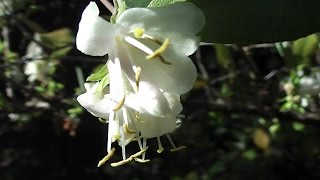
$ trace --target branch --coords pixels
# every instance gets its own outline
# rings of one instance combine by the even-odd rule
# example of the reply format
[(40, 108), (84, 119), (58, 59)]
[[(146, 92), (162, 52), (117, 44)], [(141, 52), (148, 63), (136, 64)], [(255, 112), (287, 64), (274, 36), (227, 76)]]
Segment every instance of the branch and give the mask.
[(247, 104), (232, 103), (220, 102), (216, 102), (210, 101), (212, 102), (191, 101), (190, 104), (195, 105), (198, 107), (200, 106), (204, 108), (206, 108), (210, 110), (223, 112), (228, 113), (236, 113), (243, 114), (258, 115), (267, 118), (277, 118), (281, 121), (286, 122), (299, 122), (304, 124), (309, 125), (320, 127), (320, 116), (314, 113), (308, 113), (300, 114), (292, 112), (282, 112), (276, 107), (263, 106), (259, 105)]

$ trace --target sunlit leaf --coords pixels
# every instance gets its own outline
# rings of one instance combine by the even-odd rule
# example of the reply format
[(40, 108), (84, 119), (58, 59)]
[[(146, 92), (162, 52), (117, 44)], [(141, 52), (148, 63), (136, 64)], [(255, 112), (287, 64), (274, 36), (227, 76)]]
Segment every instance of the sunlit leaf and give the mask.
[(164, 6), (178, 2), (182, 2), (187, 0), (152, 0), (148, 6), (149, 7), (160, 7)]
[(104, 67), (103, 65), (99, 71), (95, 73), (90, 75), (86, 80), (87, 81), (98, 81), (104, 78), (108, 73), (107, 65), (105, 63)]

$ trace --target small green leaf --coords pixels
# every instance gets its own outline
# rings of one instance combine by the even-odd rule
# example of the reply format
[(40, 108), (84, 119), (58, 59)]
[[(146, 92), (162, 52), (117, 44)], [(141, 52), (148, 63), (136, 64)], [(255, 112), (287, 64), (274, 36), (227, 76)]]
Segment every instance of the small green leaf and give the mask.
[(98, 88), (97, 86), (96, 92), (102, 92), (105, 87), (110, 83), (109, 74), (107, 74), (107, 75), (103, 77), (99, 83)]
[(215, 44), (216, 54), (217, 59), (217, 63), (223, 67), (224, 68), (228, 70), (234, 70), (235, 66), (235, 65), (231, 52), (230, 48), (222, 44)]
[(107, 65), (105, 64), (99, 71), (95, 73), (90, 75), (86, 80), (87, 81), (98, 81), (104, 78), (108, 73)]
[(147, 7), (148, 5), (151, 1), (152, 0), (125, 0), (126, 5), (130, 8), (137, 7)]
[(74, 43), (74, 35), (73, 35), (71, 30), (67, 28), (61, 28), (48, 33), (43, 33), (39, 34), (40, 40), (40, 42), (44, 44), (49, 47), (54, 48), (59, 48), (63, 47), (68, 46)]
[(164, 6), (178, 2), (183, 2), (187, 0), (153, 0), (149, 3), (148, 7), (160, 7)]
[(294, 55), (297, 55), (304, 58), (309, 57), (314, 54), (317, 48), (318, 48), (319, 38), (317, 34), (313, 34), (306, 37), (302, 38), (301, 38), (293, 42), (293, 45), (292, 50)]

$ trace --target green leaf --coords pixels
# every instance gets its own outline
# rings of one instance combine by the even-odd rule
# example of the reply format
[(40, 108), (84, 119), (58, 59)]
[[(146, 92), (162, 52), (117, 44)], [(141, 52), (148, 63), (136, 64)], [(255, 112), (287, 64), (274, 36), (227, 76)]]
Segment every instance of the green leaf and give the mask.
[(318, 48), (319, 38), (317, 34), (313, 34), (306, 37), (302, 38), (301, 38), (293, 42), (293, 46), (292, 48), (293, 54), (304, 58), (309, 57), (314, 54), (317, 48)]
[(135, 7), (147, 7), (148, 5), (151, 1), (152, 0), (125, 0), (126, 5), (130, 8)]
[(152, 0), (148, 6), (149, 7), (160, 7), (164, 6), (178, 2), (183, 2), (187, 0)]
[(104, 78), (108, 73), (107, 65), (105, 63), (104, 67), (103, 65), (99, 71), (95, 73), (90, 75), (86, 80), (87, 81), (98, 81)]
[(107, 75), (103, 77), (99, 83), (98, 88), (97, 86), (96, 92), (102, 92), (105, 87), (110, 83), (109, 74), (107, 74)]
[(74, 43), (74, 35), (73, 35), (71, 30), (67, 28), (60, 28), (62, 29), (55, 30), (51, 32), (47, 33), (43, 33), (39, 34), (40, 40), (40, 42), (49, 47), (54, 48), (59, 48), (68, 46)]
[(320, 14), (318, 10), (320, 6), (320, 0), (310, 0), (306, 1), (300, 0), (236, 0), (189, 0), (196, 4), (204, 13), (206, 17), (206, 25), (202, 32), (202, 41), (218, 43), (233, 43), (246, 44), (251, 43), (274, 42), (289, 40), (294, 40), (316, 32), (320, 31)]
[(234, 70), (235, 66), (235, 65), (231, 52), (230, 48), (222, 44), (215, 44), (216, 55), (217, 59), (217, 63), (223, 67), (224, 68), (228, 70)]

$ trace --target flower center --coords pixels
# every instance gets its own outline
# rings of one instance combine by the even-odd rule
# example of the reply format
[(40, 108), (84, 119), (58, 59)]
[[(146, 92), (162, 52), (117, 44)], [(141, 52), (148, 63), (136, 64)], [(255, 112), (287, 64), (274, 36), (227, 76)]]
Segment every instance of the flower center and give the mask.
[[(136, 29), (130, 31), (129, 33), (131, 33), (135, 36), (133, 37), (129, 36), (125, 36), (124, 39), (126, 42), (135, 47), (139, 49), (147, 54), (146, 59), (150, 60), (155, 59), (159, 59), (162, 63), (170, 65), (173, 63), (166, 61), (163, 55), (168, 48), (170, 44), (170, 40), (167, 38), (162, 42), (156, 38), (151, 36), (151, 35), (146, 34), (144, 29), (142, 28), (134, 28)], [(138, 40), (138, 39), (142, 39), (150, 41), (160, 46), (158, 49), (154, 50), (153, 50), (149, 47)]]

